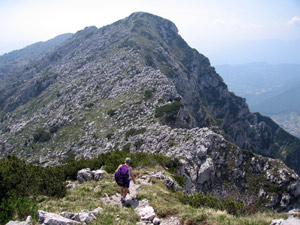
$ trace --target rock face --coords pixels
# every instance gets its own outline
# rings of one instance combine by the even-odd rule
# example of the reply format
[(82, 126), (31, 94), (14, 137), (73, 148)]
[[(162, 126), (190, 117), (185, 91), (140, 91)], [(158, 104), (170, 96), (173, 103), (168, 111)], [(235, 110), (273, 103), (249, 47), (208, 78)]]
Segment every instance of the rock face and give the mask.
[[(252, 205), (258, 201), (258, 194), (267, 199), (268, 207), (280, 209), (289, 208), (296, 203), (300, 192), (299, 177), (282, 163), (240, 149), (247, 149), (265, 156), (281, 159), (296, 172), (300, 173), (300, 141), (283, 130), (270, 119), (255, 113), (250, 113), (245, 100), (229, 92), (221, 77), (217, 74), (207, 58), (188, 46), (180, 36), (176, 27), (171, 21), (146, 13), (135, 13), (104, 28), (88, 27), (78, 32), (58, 47), (41, 58), (12, 73), (0, 83), (0, 155), (14, 153), (30, 162), (34, 162), (46, 165), (53, 165), (79, 157), (91, 158), (115, 148), (133, 151), (142, 151), (180, 157), (185, 167), (178, 173), (186, 179), (185, 189), (188, 192), (212, 192), (218, 195), (228, 195)], [(92, 178), (100, 179), (101, 173), (85, 170), (79, 176), (78, 181), (83, 182)]]
[[(185, 183), (184, 188), (187, 193), (197, 192), (204, 193), (210, 193), (220, 197), (229, 196), (237, 201), (242, 200), (245, 204), (257, 207), (262, 206), (279, 210), (285, 210), (297, 207), (299, 204), (300, 196), (299, 192), (300, 178), (294, 171), (288, 168), (280, 161), (260, 156), (246, 150), (242, 150), (227, 141), (220, 135), (215, 133), (207, 128), (179, 129), (172, 129), (167, 126), (163, 126), (156, 124), (148, 127), (145, 133), (128, 138), (129, 143), (135, 143), (139, 139), (144, 140), (143, 144), (138, 150), (151, 153), (155, 152), (166, 155), (170, 157), (179, 157), (183, 165), (182, 170), (177, 173), (185, 178)], [(156, 178), (168, 181), (168, 177), (159, 172), (150, 174), (150, 177)], [(170, 148), (170, 142), (178, 143)], [(157, 139), (157, 144), (152, 143)]]

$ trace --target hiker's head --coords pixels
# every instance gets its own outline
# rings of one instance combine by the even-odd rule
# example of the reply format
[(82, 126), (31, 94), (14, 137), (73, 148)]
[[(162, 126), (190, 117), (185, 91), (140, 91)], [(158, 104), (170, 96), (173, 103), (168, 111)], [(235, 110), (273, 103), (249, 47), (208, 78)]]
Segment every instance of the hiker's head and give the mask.
[(126, 158), (125, 161), (126, 164), (130, 164), (131, 163), (131, 159), (130, 158)]

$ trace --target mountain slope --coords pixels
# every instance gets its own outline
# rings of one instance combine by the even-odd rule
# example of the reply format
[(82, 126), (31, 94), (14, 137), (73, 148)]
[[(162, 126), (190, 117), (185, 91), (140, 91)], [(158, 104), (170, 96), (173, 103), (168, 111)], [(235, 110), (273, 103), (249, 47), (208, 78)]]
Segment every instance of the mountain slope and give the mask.
[[(207, 58), (188, 46), (186, 42), (179, 36), (176, 26), (168, 20), (146, 13), (134, 13), (128, 17), (103, 28), (90, 27), (78, 32), (74, 36), (33, 64), (29, 64), (22, 70), (8, 76), (10, 82), (1, 82), (0, 89), (1, 130), (0, 137), (1, 155), (14, 153), (30, 162), (50, 165), (66, 162), (72, 159), (81, 157), (92, 158), (100, 153), (118, 149), (122, 150), (159, 152), (171, 156), (179, 155), (184, 160), (186, 167), (182, 173), (188, 179), (187, 190), (205, 192), (215, 186), (214, 192), (220, 194), (227, 177), (237, 177), (236, 184), (233, 189), (240, 196), (245, 189), (239, 179), (247, 181), (247, 176), (242, 176), (244, 169), (246, 175), (249, 171), (245, 163), (252, 162), (254, 167), (264, 168), (265, 161), (245, 153), (245, 158), (240, 158), (240, 148), (246, 148), (263, 155), (280, 158), (289, 166), (299, 173), (300, 169), (299, 139), (288, 134), (270, 119), (250, 112), (245, 100), (229, 92), (221, 77), (217, 74)], [(287, 185), (292, 185), (291, 192), (298, 190), (298, 177), (288, 175)], [(285, 192), (280, 192), (278, 198), (271, 207), (280, 207)], [(283, 164), (275, 163), (273, 167), (279, 170), (284, 168)], [(286, 168), (282, 173), (294, 174)], [(262, 176), (266, 179), (268, 167)], [(222, 170), (228, 175), (223, 177)], [(291, 197), (291, 205), (295, 199)]]
[(72, 37), (72, 34), (68, 33), (66, 33), (58, 36), (50, 40), (43, 42), (39, 42), (28, 46), (20, 50), (16, 50), (4, 55), (0, 56), (0, 79), (3, 79), (4, 75), (7, 75), (13, 72), (17, 69), (29, 63), (31, 63), (41, 57), (48, 52), (52, 50), (57, 46), (66, 40)]

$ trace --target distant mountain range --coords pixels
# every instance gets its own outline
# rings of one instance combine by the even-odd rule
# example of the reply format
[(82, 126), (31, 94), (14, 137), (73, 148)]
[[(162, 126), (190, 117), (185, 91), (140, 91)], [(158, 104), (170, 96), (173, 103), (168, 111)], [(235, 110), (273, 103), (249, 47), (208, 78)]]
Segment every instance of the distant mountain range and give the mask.
[(283, 127), (292, 134), (300, 137), (300, 64), (281, 64), (251, 63), (253, 64), (231, 65), (224, 65), (216, 66), (216, 70), (221, 74), (224, 80), (228, 85), (230, 90), (241, 96), (246, 98), (252, 112), (258, 112), (270, 116)]

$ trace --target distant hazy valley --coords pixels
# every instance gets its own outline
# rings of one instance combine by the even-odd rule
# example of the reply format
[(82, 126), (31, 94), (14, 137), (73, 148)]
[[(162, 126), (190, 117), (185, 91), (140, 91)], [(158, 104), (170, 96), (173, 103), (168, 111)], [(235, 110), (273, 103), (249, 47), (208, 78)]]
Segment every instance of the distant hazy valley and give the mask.
[(300, 64), (278, 64), (278, 65), (262, 63), (251, 63), (253, 64), (229, 65), (222, 65), (216, 66), (216, 69), (221, 75), (231, 91), (240, 96), (246, 98), (252, 112), (259, 112), (270, 117), (290, 133), (300, 138)]

